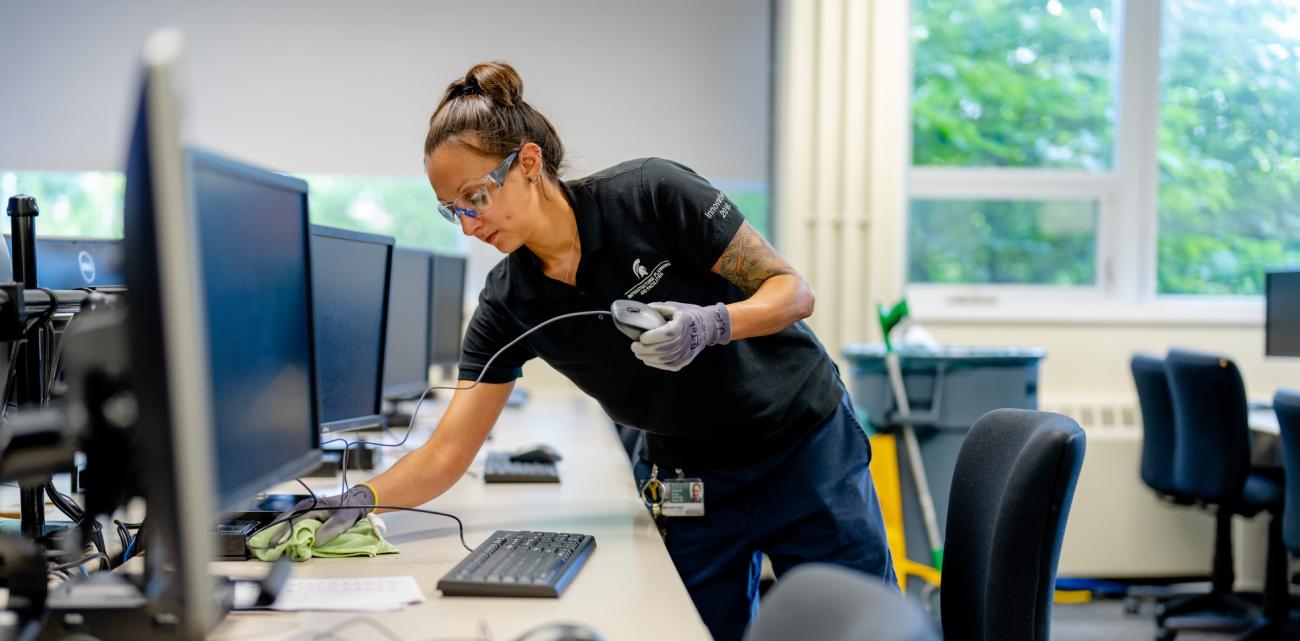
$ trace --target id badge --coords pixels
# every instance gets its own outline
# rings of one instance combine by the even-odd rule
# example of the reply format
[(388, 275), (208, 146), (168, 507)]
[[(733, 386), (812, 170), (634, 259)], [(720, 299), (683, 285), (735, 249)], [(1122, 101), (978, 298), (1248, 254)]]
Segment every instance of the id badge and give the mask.
[(704, 482), (698, 478), (679, 478), (671, 480), (662, 481), (663, 489), (663, 501), (661, 505), (661, 514), (666, 517), (700, 517), (705, 515), (704, 500)]

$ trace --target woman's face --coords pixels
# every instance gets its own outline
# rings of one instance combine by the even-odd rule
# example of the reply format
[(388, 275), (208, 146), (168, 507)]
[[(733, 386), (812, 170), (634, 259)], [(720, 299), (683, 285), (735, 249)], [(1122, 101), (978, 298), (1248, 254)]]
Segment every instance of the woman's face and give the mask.
[(531, 203), (523, 170), (527, 149), (522, 151), (505, 175), (504, 183), (499, 189), (489, 181), (487, 190), (491, 205), (476, 208), (470, 198), (485, 187), (484, 178), (497, 168), (502, 159), (483, 156), (464, 145), (449, 142), (440, 145), (425, 159), (428, 178), (440, 203), (475, 210), (477, 216), (461, 215), (459, 221), (464, 235), (475, 237), (504, 253), (510, 253), (525, 243), (529, 229)]

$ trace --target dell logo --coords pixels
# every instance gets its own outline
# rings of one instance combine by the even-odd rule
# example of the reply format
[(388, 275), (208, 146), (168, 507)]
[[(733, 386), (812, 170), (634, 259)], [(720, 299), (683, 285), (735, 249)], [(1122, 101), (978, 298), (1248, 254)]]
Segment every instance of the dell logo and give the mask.
[(93, 284), (96, 274), (96, 267), (93, 258), (85, 251), (80, 251), (77, 258), (81, 275), (84, 281), (88, 284)]

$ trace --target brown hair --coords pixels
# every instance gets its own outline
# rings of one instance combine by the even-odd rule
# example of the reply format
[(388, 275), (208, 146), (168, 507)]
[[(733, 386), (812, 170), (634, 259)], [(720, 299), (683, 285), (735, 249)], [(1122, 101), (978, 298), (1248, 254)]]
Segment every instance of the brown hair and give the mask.
[[(556, 179), (563, 162), (564, 148), (555, 129), (548, 119), (522, 99), (523, 81), (513, 67), (503, 61), (490, 61), (474, 65), (464, 76), (449, 85), (431, 117), (424, 147), (426, 159), (441, 143), (450, 141), (463, 145), (484, 155), (502, 158), (529, 141), (541, 146), (545, 174)], [(464, 134), (475, 134), (477, 145), (466, 140)]]

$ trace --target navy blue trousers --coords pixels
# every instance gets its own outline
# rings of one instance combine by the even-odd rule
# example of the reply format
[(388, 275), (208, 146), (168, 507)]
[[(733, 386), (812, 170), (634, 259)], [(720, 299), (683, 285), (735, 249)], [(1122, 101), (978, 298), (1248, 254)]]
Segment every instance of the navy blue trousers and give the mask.
[[(896, 584), (881, 511), (869, 471), (870, 445), (845, 393), (835, 414), (789, 450), (747, 467), (733, 470), (683, 469), (685, 476), (704, 479), (705, 516), (667, 518), (665, 544), (701, 616), (716, 641), (739, 641), (757, 610), (762, 553), (768, 556), (778, 577), (801, 562), (827, 562), (855, 569)], [(638, 489), (651, 473), (651, 465), (639, 460), (634, 468)], [(660, 468), (660, 479), (675, 478), (675, 470)]]

